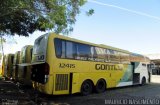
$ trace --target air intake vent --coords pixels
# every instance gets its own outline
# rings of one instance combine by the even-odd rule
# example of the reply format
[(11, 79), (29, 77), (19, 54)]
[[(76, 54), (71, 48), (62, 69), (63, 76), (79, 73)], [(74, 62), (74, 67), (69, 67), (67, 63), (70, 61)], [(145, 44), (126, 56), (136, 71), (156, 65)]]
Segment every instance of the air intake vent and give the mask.
[(68, 83), (69, 79), (68, 81), (69, 77), (68, 74), (56, 74), (56, 81), (55, 85), (56, 83), (55, 90), (55, 91), (68, 90)]

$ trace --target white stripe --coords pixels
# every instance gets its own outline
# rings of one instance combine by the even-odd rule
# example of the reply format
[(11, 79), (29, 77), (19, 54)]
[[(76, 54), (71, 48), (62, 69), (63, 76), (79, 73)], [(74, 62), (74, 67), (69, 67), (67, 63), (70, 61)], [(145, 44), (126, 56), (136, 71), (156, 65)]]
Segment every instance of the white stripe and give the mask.
[(127, 82), (120, 82), (116, 87), (126, 86), (133, 85), (133, 82), (131, 81)]

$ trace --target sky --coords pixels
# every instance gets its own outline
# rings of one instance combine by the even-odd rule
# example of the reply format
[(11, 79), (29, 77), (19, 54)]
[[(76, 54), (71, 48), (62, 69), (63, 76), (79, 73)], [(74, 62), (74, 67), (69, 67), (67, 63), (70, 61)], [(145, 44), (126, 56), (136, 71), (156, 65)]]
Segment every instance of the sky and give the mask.
[[(77, 20), (74, 26), (74, 31), (70, 34), (67, 36), (81, 40), (98, 44), (103, 44), (127, 50), (131, 52), (142, 54), (149, 54), (160, 53), (160, 0), (88, 0), (88, 2), (82, 7), (81, 8), (81, 12), (82, 13), (77, 16)], [(11, 44), (5, 45), (5, 53), (13, 53), (19, 50), (21, 50), (22, 47), (26, 45), (33, 45), (35, 40), (38, 36), (42, 35), (47, 32), (35, 32), (27, 38), (18, 36), (14, 37), (17, 42), (17, 44)], [(89, 10), (90, 9), (94, 9), (95, 13), (91, 16), (86, 16), (85, 11)]]

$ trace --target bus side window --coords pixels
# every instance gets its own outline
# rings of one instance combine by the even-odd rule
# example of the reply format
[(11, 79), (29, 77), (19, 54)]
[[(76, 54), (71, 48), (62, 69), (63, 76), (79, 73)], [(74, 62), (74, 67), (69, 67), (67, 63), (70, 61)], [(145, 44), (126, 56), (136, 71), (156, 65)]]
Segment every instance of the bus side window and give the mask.
[(123, 63), (129, 63), (130, 62), (129, 55), (129, 54), (121, 52), (119, 52), (120, 56), (120, 62)]
[(80, 58), (78, 57), (83, 57), (85, 61), (86, 58), (87, 59), (92, 56), (91, 53), (91, 46), (83, 44), (81, 44), (77, 43), (77, 57)]
[(62, 51), (61, 58), (66, 58), (66, 42), (64, 41), (62, 41)]
[(109, 54), (110, 56), (109, 49), (105, 49), (105, 58), (107, 59), (105, 59), (107, 62), (110, 61), (109, 56), (110, 58)]
[(62, 40), (58, 39), (55, 39), (55, 49), (56, 57), (61, 58), (62, 54)]
[(96, 52), (99, 59), (106, 59), (107, 61), (106, 56), (105, 49), (97, 47), (95, 47)]
[(66, 58), (73, 59), (75, 59), (76, 53), (76, 49), (75, 45), (76, 45), (74, 42), (66, 41)]
[(92, 46), (91, 49), (91, 58), (97, 58), (97, 53), (94, 46)]
[(120, 57), (118, 52), (114, 50), (108, 49), (109, 53), (109, 60), (112, 62), (120, 62)]

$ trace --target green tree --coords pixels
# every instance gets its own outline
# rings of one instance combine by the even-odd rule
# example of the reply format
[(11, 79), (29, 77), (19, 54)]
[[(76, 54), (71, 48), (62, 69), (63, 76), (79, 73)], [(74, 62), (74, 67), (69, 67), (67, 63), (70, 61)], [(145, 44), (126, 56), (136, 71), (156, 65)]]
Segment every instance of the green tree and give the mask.
[[(14, 35), (17, 34), (23, 36), (27, 36), (37, 30), (44, 31), (48, 30), (52, 30), (57, 33), (67, 33), (73, 31), (73, 24), (75, 24), (76, 20), (76, 15), (80, 13), (80, 7), (86, 3), (86, 0), (1, 0), (0, 7), (0, 34), (2, 35), (6, 34), (10, 35)], [(93, 10), (89, 10), (88, 14), (87, 15), (93, 14), (94, 12)]]

